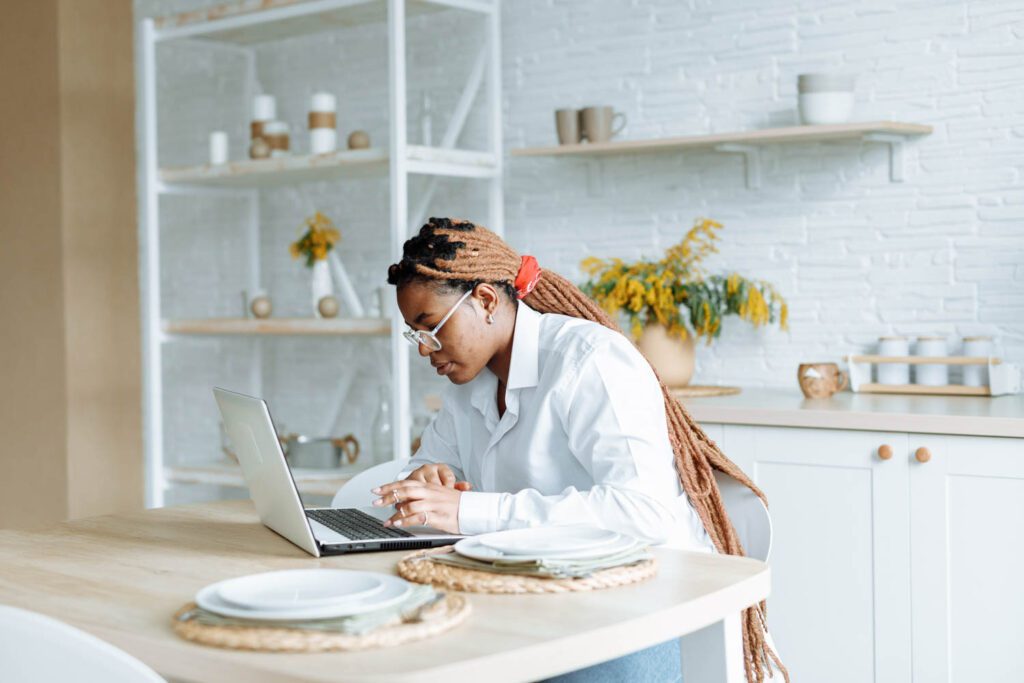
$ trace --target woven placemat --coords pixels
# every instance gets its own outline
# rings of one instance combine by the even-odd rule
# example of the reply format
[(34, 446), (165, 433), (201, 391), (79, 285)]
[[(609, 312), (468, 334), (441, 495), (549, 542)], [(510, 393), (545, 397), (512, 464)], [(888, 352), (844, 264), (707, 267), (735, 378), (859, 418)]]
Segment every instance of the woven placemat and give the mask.
[(742, 391), (739, 387), (727, 386), (697, 385), (689, 385), (684, 387), (671, 388), (672, 393), (679, 398), (706, 397), (730, 395), (738, 394)]
[(335, 651), (353, 651), (395, 646), (431, 637), (451, 629), (465, 621), (471, 611), (471, 605), (465, 596), (448, 594), (438, 604), (430, 606), (430, 617), (420, 621), (403, 622), (381, 627), (362, 635), (262, 626), (216, 626), (200, 624), (193, 621), (179, 621), (178, 616), (196, 607), (194, 603), (187, 604), (176, 613), (172, 621), (174, 631), (184, 639), (200, 644), (229, 649), (275, 652), (308, 653)]
[(454, 552), (449, 546), (414, 552), (402, 558), (396, 567), (399, 575), (410, 581), (458, 591), (503, 594), (581, 592), (616, 587), (638, 582), (651, 578), (657, 573), (657, 563), (654, 558), (629, 566), (613, 568), (599, 571), (586, 578), (559, 579), (496, 573), (447, 565), (430, 561), (430, 555)]

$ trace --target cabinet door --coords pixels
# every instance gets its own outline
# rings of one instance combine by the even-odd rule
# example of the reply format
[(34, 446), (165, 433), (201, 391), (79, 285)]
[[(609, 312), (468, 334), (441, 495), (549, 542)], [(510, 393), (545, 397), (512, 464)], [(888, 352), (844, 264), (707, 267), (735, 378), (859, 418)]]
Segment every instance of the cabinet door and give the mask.
[[(907, 434), (725, 425), (723, 450), (763, 488), (768, 498), (773, 528), (771, 563), (773, 588), (768, 603), (769, 626), (778, 650), (794, 681), (905, 683), (911, 677)], [(877, 454), (883, 443), (891, 447), (892, 457), (884, 460)]]
[[(909, 435), (913, 596), (913, 681), (927, 683), (1024, 680), (1024, 660), (1019, 652), (1024, 639), (1024, 491), (1024, 439), (921, 435)], [(920, 447), (928, 449), (928, 461), (918, 462), (913, 453)]]

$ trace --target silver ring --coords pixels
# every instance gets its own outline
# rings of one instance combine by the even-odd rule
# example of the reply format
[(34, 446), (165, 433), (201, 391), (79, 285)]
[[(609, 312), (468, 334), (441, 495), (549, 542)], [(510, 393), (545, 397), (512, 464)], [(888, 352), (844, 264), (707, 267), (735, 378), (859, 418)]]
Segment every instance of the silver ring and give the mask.
[(429, 526), (428, 517), (428, 513), (424, 511), (423, 516), (424, 514), (424, 519), (423, 526)]
[(393, 495), (395, 503), (394, 502), (395, 506), (399, 505), (401, 501), (397, 488), (396, 490), (393, 490)]

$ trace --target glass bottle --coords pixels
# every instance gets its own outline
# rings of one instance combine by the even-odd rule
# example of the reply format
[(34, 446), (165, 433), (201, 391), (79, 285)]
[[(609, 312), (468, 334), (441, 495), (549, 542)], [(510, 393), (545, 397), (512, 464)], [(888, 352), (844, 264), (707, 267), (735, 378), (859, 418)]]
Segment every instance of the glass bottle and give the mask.
[(378, 390), (378, 404), (377, 413), (373, 422), (371, 444), (373, 451), (373, 460), (375, 464), (386, 462), (394, 459), (393, 440), (393, 429), (391, 412), (386, 387), (380, 386)]

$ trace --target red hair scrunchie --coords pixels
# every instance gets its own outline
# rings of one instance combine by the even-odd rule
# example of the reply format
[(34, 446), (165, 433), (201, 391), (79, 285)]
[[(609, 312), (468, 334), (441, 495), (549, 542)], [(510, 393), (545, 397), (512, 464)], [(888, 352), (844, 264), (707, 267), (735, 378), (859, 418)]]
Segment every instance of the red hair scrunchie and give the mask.
[(527, 255), (521, 257), (521, 264), (514, 283), (518, 298), (522, 299), (532, 291), (538, 282), (541, 273), (541, 269), (535, 257)]

